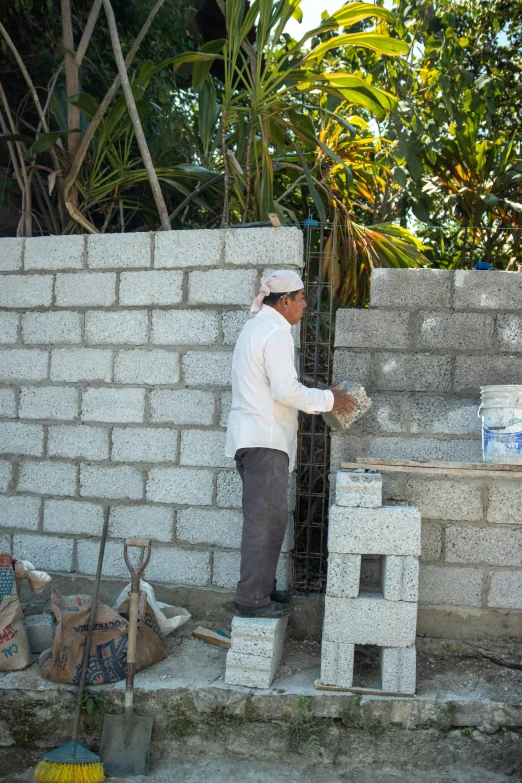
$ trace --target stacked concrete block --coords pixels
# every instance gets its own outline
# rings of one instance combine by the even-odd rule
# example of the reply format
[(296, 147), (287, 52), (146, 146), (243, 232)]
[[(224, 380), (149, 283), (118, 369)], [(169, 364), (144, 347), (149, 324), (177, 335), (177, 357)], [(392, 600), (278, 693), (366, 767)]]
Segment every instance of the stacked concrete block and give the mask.
[[(110, 518), (105, 571), (107, 577), (124, 578), (128, 573), (122, 555), (124, 537), (146, 531), (155, 541), (149, 576), (155, 582), (232, 590), (239, 576), (241, 525), (241, 493), (233, 460), (224, 455), (226, 425), (231, 403), (231, 361), (235, 343), (266, 268), (303, 268), (303, 235), (299, 229), (262, 228), (250, 230), (206, 230), (0, 239), (0, 537), (17, 556), (28, 558), (41, 570), (93, 576), (103, 519)], [(280, 586), (288, 585), (291, 541), (287, 536), (278, 576)]]
[[(321, 667), (322, 684), (348, 688), (353, 687), (354, 653), (356, 645), (371, 645), (380, 647), (381, 688), (384, 692), (415, 693), (415, 645), (419, 575), (418, 559), (421, 549), (421, 516), (416, 508), (405, 506), (382, 506), (382, 478), (378, 473), (338, 472), (336, 479), (336, 504), (330, 508), (329, 535), (329, 554)], [(379, 588), (370, 593), (361, 588), (361, 562), (364, 555), (380, 556)]]
[(288, 617), (276, 619), (262, 618), (244, 618), (235, 616), (232, 623), (232, 646), (227, 654), (225, 682), (229, 684), (253, 688), (265, 689), (269, 688), (280, 664), (283, 652), (284, 638), (288, 622)]

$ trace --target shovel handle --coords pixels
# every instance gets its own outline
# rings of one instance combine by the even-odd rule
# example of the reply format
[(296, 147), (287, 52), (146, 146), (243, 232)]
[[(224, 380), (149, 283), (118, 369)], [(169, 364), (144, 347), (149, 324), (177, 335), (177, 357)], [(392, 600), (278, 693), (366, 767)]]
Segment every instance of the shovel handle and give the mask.
[[(125, 698), (125, 708), (126, 712), (131, 712), (133, 708), (133, 696), (134, 680), (136, 665), (136, 649), (138, 618), (139, 590), (140, 579), (150, 559), (151, 553), (151, 541), (148, 539), (126, 539), (124, 545), (124, 558), (131, 575), (131, 588), (129, 612), (129, 621), (127, 655), (126, 687)], [(128, 547), (146, 548), (147, 550), (145, 557), (139, 568), (135, 570), (129, 558), (128, 553)]]

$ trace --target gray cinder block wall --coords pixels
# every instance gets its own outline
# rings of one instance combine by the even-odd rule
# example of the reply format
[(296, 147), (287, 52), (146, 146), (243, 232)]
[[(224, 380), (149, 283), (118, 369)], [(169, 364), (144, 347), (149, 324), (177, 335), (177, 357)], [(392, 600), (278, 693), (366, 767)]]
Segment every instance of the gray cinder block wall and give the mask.
[[(377, 269), (373, 273), (370, 308), (341, 310), (337, 313), (334, 366), (334, 381), (350, 379), (362, 383), (373, 397), (373, 409), (346, 433), (332, 433), (332, 472), (338, 470), (341, 461), (353, 461), (358, 457), (465, 462), (482, 462), (481, 423), (477, 415), (480, 399), (480, 386), (490, 384), (522, 384), (522, 274), (505, 272)], [(512, 478), (487, 479), (441, 475), (430, 477), (405, 473), (383, 473), (384, 502), (405, 501), (421, 508), (422, 517), (419, 630), (420, 634), (451, 637), (522, 636), (522, 479)]]
[[(225, 427), (231, 399), (230, 380), (232, 351), (266, 268), (303, 268), (302, 233), (296, 229), (247, 229), (50, 237), (28, 239), (0, 238), (0, 548), (54, 573), (94, 575), (104, 514), (109, 514), (109, 536), (104, 569), (106, 577), (124, 578), (128, 575), (122, 555), (124, 536), (149, 536), (156, 541), (146, 577), (155, 583), (233, 588), (238, 577), (241, 524), (241, 492), (233, 461), (224, 457)], [(278, 576), (285, 585), (290, 573), (291, 532), (289, 528)]]

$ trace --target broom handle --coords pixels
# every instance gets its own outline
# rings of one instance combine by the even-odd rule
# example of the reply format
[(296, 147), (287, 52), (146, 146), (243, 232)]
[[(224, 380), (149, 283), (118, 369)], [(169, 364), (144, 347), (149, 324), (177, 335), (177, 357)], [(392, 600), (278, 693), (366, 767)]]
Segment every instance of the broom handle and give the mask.
[(76, 705), (71, 740), (76, 743), (78, 737), (81, 712), (83, 698), (85, 691), (88, 669), (88, 665), (94, 625), (96, 613), (102, 570), (109, 520), (108, 508), (105, 513), (104, 525), (102, 532), (94, 589), (91, 598), (91, 608), (87, 633), (83, 655), (81, 676)]

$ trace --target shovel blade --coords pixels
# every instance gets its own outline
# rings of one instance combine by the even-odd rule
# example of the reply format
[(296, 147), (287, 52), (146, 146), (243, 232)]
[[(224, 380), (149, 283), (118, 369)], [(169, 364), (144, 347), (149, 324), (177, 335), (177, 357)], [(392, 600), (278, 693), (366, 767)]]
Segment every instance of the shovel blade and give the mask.
[(100, 756), (106, 776), (120, 778), (149, 774), (150, 756), (150, 749), (153, 721), (151, 717), (138, 716), (133, 713), (117, 715), (105, 714), (100, 751)]

